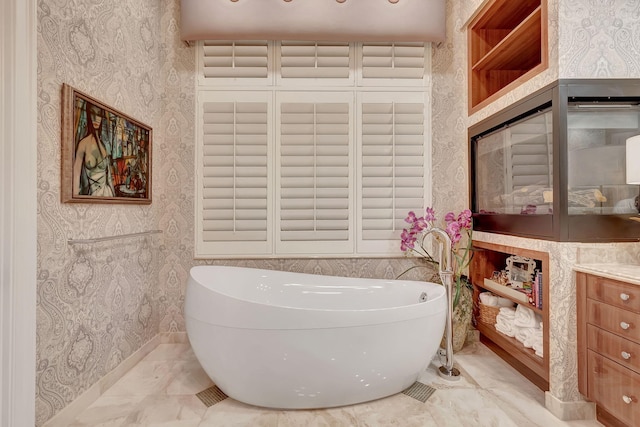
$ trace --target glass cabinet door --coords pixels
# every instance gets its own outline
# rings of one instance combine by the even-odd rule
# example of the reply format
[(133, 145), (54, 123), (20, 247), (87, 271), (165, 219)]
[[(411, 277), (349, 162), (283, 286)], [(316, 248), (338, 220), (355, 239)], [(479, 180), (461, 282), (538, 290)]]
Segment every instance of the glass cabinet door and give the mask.
[(553, 191), (553, 158), (552, 113), (550, 108), (527, 117), (482, 137), (477, 140), (477, 154), (475, 158), (476, 198), (478, 212), (492, 214), (519, 214), (536, 215), (552, 213)]
[(583, 103), (570, 103), (567, 116), (568, 196), (568, 215), (598, 215), (639, 213), (636, 207), (638, 192), (638, 185), (626, 185), (626, 159), (625, 155), (626, 139), (632, 136), (640, 134), (640, 107), (636, 104), (587, 102)]

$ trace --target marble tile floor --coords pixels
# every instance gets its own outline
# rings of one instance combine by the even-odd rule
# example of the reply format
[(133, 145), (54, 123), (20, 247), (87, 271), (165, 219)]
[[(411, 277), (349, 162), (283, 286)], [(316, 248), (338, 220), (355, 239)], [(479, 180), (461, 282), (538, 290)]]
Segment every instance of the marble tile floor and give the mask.
[(437, 389), (425, 404), (401, 393), (371, 402), (331, 409), (283, 411), (249, 406), (229, 398), (208, 408), (194, 395), (211, 386), (211, 382), (201, 368), (188, 344), (161, 344), (149, 354), (76, 418), (70, 427), (123, 426), (211, 427), (241, 426), (262, 427), (313, 427), (317, 426), (346, 427), (392, 426), (485, 427), (493, 426), (506, 427), (593, 427), (602, 426), (596, 421), (560, 421), (544, 408), (544, 393), (523, 377), (481, 343), (472, 343), (455, 356), (456, 365), (462, 372), (461, 381), (449, 382), (437, 376), (436, 371), (438, 365), (435, 360), (418, 380)]

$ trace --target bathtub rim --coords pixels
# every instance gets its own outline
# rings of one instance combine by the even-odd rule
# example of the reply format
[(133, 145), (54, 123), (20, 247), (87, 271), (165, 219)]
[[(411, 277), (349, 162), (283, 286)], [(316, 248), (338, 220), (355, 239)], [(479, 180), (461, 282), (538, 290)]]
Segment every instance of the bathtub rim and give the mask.
[[(361, 279), (338, 276), (331, 276), (244, 267), (226, 266), (194, 266), (190, 271), (186, 292), (184, 313), (188, 325), (188, 318), (218, 326), (246, 329), (317, 329), (365, 326), (398, 322), (418, 318), (436, 316), (447, 310), (445, 287), (433, 282), (400, 280), (398, 281), (424, 287), (425, 291), (436, 291), (430, 293), (427, 301), (404, 305), (379, 308), (353, 309), (314, 308), (273, 305), (244, 299), (215, 290), (193, 277), (192, 271), (205, 268), (248, 269), (257, 272), (261, 271), (309, 276), (327, 277), (333, 279)], [(382, 282), (396, 281), (393, 279), (367, 279)]]

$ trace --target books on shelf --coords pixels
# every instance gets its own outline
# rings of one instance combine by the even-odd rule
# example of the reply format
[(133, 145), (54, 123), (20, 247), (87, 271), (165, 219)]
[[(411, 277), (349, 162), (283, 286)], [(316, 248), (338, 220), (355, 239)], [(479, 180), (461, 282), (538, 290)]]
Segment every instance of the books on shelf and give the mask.
[(543, 286), (542, 288), (543, 280), (543, 273), (537, 269), (536, 273), (534, 278), (533, 287), (535, 293), (534, 304), (537, 308), (542, 309), (543, 305), (543, 298), (542, 300), (543, 292)]
[(508, 285), (504, 285), (487, 278), (484, 279), (484, 288), (502, 295), (509, 297), (517, 302), (534, 306), (538, 308), (542, 308), (542, 274), (538, 272), (531, 287), (521, 288), (515, 288)]

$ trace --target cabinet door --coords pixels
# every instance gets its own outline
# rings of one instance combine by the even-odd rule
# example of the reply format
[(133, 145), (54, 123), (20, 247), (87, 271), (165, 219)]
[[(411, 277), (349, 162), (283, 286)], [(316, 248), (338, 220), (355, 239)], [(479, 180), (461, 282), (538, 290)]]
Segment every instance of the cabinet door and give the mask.
[(617, 363), (632, 370), (640, 373), (640, 345), (603, 330), (592, 325), (587, 325), (587, 342), (588, 348), (599, 353)]
[(587, 297), (622, 309), (640, 313), (640, 287), (627, 284), (614, 280), (597, 276), (587, 275)]
[(640, 343), (640, 315), (626, 310), (621, 310), (612, 306), (589, 299), (587, 301), (587, 323), (591, 324), (629, 340)]
[(588, 360), (588, 397), (623, 422), (630, 426), (640, 426), (640, 376), (634, 372), (627, 369), (594, 352), (589, 349)]

